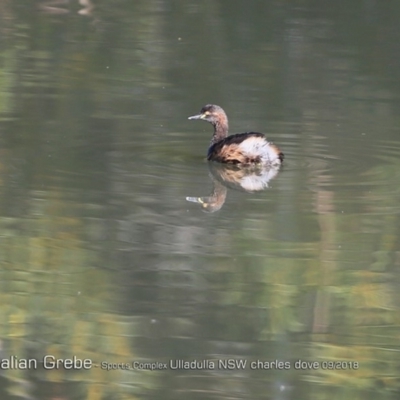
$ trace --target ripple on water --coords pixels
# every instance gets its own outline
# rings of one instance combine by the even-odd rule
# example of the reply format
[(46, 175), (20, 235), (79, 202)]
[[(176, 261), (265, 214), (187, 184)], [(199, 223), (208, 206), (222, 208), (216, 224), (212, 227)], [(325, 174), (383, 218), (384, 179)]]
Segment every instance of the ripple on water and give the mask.
[[(284, 165), (277, 178), (274, 187), (283, 190), (292, 190), (299, 185), (307, 191), (331, 190), (337, 193), (337, 202), (350, 202), (350, 198), (356, 203), (370, 206), (372, 202), (384, 195), (390, 197), (396, 193), (400, 176), (400, 141), (377, 139), (372, 140), (363, 136), (346, 138), (336, 142), (334, 138), (318, 135), (306, 138), (298, 134), (279, 134), (273, 136), (285, 154)], [(167, 180), (172, 183), (183, 182), (187, 184), (189, 193), (192, 189), (191, 185), (197, 186), (207, 184), (208, 169), (205, 160), (204, 139), (194, 139), (196, 143), (186, 140), (183, 134), (170, 134), (168, 140), (149, 142), (143, 149), (136, 149), (135, 163), (139, 162), (143, 165), (137, 170)], [(398, 212), (391, 207), (382, 205), (378, 212)], [(373, 210), (378, 211), (376, 205)]]
[(325, 137), (317, 136), (312, 139), (312, 150), (305, 142), (304, 144), (300, 135), (287, 134), (279, 136), (279, 146), (285, 154), (283, 167), (286, 172), (293, 171), (313, 171), (319, 173), (326, 173), (334, 168), (334, 161), (339, 159), (338, 157), (330, 153), (328, 143), (327, 145)]
[[(295, 135), (281, 135), (279, 143), (285, 154), (285, 162), (277, 180), (280, 190), (293, 193), (297, 191), (321, 193), (325, 191), (333, 193), (329, 200), (331, 211), (364, 213), (377, 214), (398, 214), (400, 210), (398, 202), (399, 195), (400, 167), (400, 140), (371, 139), (363, 135), (338, 140), (324, 136), (303, 137), (297, 134)], [(315, 201), (306, 195), (298, 198), (305, 202), (301, 206), (303, 211), (314, 209), (311, 203)]]
[(349, 186), (352, 185), (359, 187), (371, 186), (372, 187), (388, 185), (393, 185), (397, 186), (395, 182), (399, 180), (400, 176), (400, 141), (382, 140), (365, 140), (361, 142), (358, 138), (343, 140), (343, 146), (345, 153), (335, 167), (335, 172), (338, 178), (342, 180), (341, 184)]
[(205, 155), (198, 151), (198, 147), (190, 145), (187, 140), (183, 139), (183, 134), (172, 133), (165, 137), (152, 140), (147, 140), (145, 145), (138, 144), (134, 142), (128, 143), (119, 143), (118, 146), (120, 148), (119, 153), (123, 154), (125, 158), (130, 159), (126, 163), (130, 162), (132, 166), (127, 168), (134, 170), (136, 175), (144, 175), (152, 177), (152, 181), (157, 180), (167, 180), (170, 184), (184, 180), (185, 181), (189, 180), (193, 177), (198, 177), (200, 168), (204, 169), (204, 175), (207, 176), (207, 169), (205, 165)]
[[(285, 151), (285, 170), (302, 170), (313, 171), (314, 175), (323, 174), (332, 175), (332, 179), (324, 183), (328, 185), (340, 184), (349, 185), (365, 185), (378, 183), (383, 184), (392, 176), (392, 168), (398, 168), (400, 163), (400, 141), (386, 140), (366, 140), (359, 138), (349, 138), (340, 140), (340, 145), (336, 146), (326, 139), (326, 137), (316, 136), (312, 138), (311, 150), (309, 146), (305, 152), (301, 149), (306, 146), (299, 142), (299, 137), (282, 142), (282, 147)], [(362, 180), (359, 176), (363, 176)]]

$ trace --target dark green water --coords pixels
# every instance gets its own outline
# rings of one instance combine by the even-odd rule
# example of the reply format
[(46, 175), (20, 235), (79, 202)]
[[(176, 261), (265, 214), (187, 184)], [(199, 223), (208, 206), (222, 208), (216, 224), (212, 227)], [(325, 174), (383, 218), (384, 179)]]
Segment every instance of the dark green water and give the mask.
[[(270, 399), (289, 400), (398, 399), (400, 394), (400, 294), (400, 67), (400, 3), (368, 0), (342, 1), (128, 1), (1, 1), (0, 5), (0, 360), (0, 399), (150, 399)], [(211, 134), (211, 125), (186, 119), (207, 103), (220, 104), (229, 115), (231, 132), (260, 131), (281, 147), (287, 159), (279, 172), (261, 178), (263, 190), (246, 191), (261, 181), (206, 164), (205, 157)], [(52, 359), (90, 359), (93, 367), (79, 370), (78, 361), (69, 369), (42, 363), (46, 356)], [(216, 204), (206, 212), (185, 197), (211, 198)], [(160, 363), (156, 371), (140, 369), (141, 363)], [(198, 362), (176, 370), (177, 360)], [(30, 368), (24, 368), (23, 360), (33, 360)]]

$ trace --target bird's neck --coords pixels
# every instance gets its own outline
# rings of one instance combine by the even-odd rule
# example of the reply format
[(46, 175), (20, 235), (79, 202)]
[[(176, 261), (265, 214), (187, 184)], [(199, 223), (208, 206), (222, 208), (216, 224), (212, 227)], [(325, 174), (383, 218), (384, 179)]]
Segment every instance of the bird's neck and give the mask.
[(212, 138), (211, 141), (211, 145), (212, 145), (227, 137), (228, 135), (228, 124), (227, 120), (221, 120), (223, 121), (218, 121), (213, 124), (214, 129), (214, 133)]

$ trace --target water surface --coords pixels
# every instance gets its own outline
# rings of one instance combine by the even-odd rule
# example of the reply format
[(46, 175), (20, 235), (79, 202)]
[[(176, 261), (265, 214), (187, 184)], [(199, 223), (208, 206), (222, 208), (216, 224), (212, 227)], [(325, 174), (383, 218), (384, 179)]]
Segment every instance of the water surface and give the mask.
[[(394, 2), (298, 2), (186, 1), (84, 2), (18, 0), (1, 4), (0, 85), (0, 299), (0, 355), (3, 360), (38, 360), (37, 369), (3, 364), (0, 373), (0, 398), (81, 399), (185, 398), (284, 399), (398, 399), (399, 389), (399, 215), (400, 143), (398, 110), (400, 97), (398, 4)], [(285, 163), (278, 173), (265, 180), (264, 190), (249, 190), (238, 184), (238, 176), (225, 182), (205, 160), (212, 126), (186, 119), (207, 103), (220, 104), (229, 115), (231, 132), (262, 131), (285, 152)], [(50, 355), (57, 359), (90, 359), (94, 365), (88, 369), (45, 368), (43, 358)], [(217, 206), (209, 211), (185, 198), (201, 198), (219, 195)], [(156, 371), (144, 370), (142, 362), (160, 366)]]

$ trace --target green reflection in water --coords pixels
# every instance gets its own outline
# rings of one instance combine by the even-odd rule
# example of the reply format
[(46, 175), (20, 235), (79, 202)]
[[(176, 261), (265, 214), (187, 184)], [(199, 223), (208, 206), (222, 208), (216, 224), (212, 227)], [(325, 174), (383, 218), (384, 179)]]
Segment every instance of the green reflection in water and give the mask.
[[(41, 196), (39, 203), (31, 217), (23, 220), (7, 218), (1, 218), (1, 243), (2, 265), (0, 273), (1, 280), (0, 311), (1, 316), (0, 333), (2, 340), (2, 358), (37, 359), (37, 367), (27, 370), (16, 367), (5, 367), (2, 374), (11, 383), (8, 387), (9, 393), (28, 396), (32, 388), (27, 384), (28, 380), (52, 382), (55, 392), (86, 393), (85, 399), (102, 398), (110, 394), (129, 395), (145, 385), (146, 379), (137, 371), (106, 370), (100, 366), (102, 362), (131, 364), (134, 356), (131, 340), (135, 330), (134, 319), (121, 316), (108, 312), (110, 299), (110, 273), (94, 267), (97, 257), (93, 251), (81, 247), (81, 232), (90, 227), (82, 225), (82, 220), (73, 216), (65, 216), (74, 204), (64, 204), (60, 191), (49, 194), (36, 192), (36, 196)], [(44, 357), (51, 355), (58, 359), (90, 359), (96, 366), (88, 370), (48, 368), (43, 367)], [(67, 387), (70, 382), (81, 383), (73, 389)], [(21, 236), (21, 223), (24, 229)]]
[[(108, 373), (98, 368), (85, 372), (4, 370), (0, 378), (9, 392), (24, 397), (37, 392), (49, 398), (68, 393), (76, 398), (134, 398), (136, 392), (171, 397), (337, 399), (398, 398), (399, 303), (398, 290), (399, 205), (398, 74), (398, 6), (367, 2), (320, 4), (269, 2), (174, 2), (164, 1), (100, 2), (83, 20), (78, 2), (62, 3), (56, 17), (45, 14), (55, 2), (40, 2), (40, 13), (31, 2), (1, 2), (2, 32), (0, 78), (0, 105), (2, 114), (0, 179), (1, 323), (2, 356), (41, 357), (45, 354), (86, 357), (97, 361), (128, 362), (139, 354), (152, 360), (233, 358), (319, 362), (333, 361), (360, 362), (358, 369), (222, 371), (165, 371), (153, 374), (119, 370)], [(272, 189), (257, 195), (229, 192), (225, 203), (212, 218), (188, 209), (184, 197), (204, 194), (208, 170), (201, 161), (210, 137), (189, 131), (186, 116), (209, 100), (228, 107), (234, 129), (266, 129), (288, 155), (284, 171), (271, 183)]]

